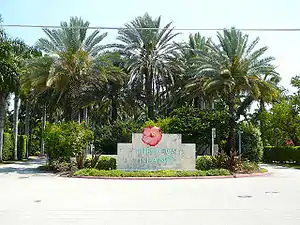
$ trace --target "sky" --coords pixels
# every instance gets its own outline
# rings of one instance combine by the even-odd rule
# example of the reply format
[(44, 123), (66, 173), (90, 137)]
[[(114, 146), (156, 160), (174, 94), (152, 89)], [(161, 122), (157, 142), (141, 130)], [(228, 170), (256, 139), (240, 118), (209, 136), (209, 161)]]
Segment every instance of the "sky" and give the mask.
[[(59, 25), (61, 21), (68, 21), (71, 16), (78, 16), (90, 22), (91, 26), (116, 27), (121, 27), (135, 18), (142, 15), (147, 11), (152, 17), (162, 16), (162, 24), (173, 22), (176, 28), (228, 28), (232, 27), (241, 28), (300, 28), (300, 16), (297, 16), (300, 6), (300, 0), (190, 0), (152, 0), (148, 1), (138, 0), (86, 0), (82, 1), (76, 0), (0, 0), (0, 10), (5, 24), (50, 25)], [(269, 46), (267, 55), (276, 57), (274, 64), (278, 67), (277, 71), (281, 74), (282, 79), (281, 85), (293, 92), (290, 82), (290, 78), (300, 73), (300, 63), (299, 59), (300, 47), (300, 31), (296, 32), (276, 32), (256, 31), (254, 32), (248, 32), (250, 39), (260, 37), (259, 46)], [(28, 44), (32, 45), (41, 37), (45, 36), (41, 28), (5, 28), (8, 33), (12, 36), (21, 38)], [(105, 40), (106, 43), (114, 43), (117, 31), (108, 30), (108, 36)], [(178, 40), (186, 40), (189, 34), (197, 31), (184, 31), (178, 36)], [(201, 34), (215, 39), (216, 35), (216, 31), (200, 31)]]

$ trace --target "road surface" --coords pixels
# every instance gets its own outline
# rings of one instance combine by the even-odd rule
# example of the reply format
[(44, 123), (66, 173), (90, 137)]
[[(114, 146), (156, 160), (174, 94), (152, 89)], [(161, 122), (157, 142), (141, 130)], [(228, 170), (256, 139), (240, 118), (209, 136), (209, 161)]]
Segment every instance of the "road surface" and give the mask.
[(35, 160), (27, 163), (22, 162), (17, 164), (5, 165), (0, 165), (0, 224), (7, 225), (78, 225), (182, 225), (186, 224), (193, 225), (300, 225), (300, 170), (278, 167), (268, 167), (269, 171), (274, 172), (273, 176), (265, 177), (237, 178), (225, 179), (175, 180), (97, 180), (59, 177), (53, 174), (37, 173), (36, 167), (42, 164), (44, 160)]

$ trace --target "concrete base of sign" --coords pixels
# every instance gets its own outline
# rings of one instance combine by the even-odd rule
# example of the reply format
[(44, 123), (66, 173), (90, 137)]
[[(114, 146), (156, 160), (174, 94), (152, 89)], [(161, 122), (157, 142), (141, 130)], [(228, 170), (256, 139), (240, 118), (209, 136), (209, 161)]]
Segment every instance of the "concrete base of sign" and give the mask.
[(117, 169), (122, 170), (131, 171), (148, 170), (152, 171), (159, 170), (195, 170), (196, 153), (195, 152), (196, 147), (195, 144), (181, 144), (181, 135), (175, 134), (163, 134), (160, 142), (155, 146), (149, 146), (142, 142), (142, 134), (133, 134), (132, 137), (133, 143), (118, 143)]

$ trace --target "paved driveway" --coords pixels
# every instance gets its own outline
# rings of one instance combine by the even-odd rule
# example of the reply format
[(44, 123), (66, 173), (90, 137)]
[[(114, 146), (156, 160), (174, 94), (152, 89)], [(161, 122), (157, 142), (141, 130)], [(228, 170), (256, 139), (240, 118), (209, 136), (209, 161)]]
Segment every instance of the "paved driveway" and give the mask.
[[(262, 177), (222, 179), (192, 180), (161, 180), (157, 181), (143, 180), (136, 181), (130, 180), (93, 180), (70, 178), (64, 178), (42, 173), (35, 174), (35, 168), (41, 161), (36, 164), (12, 165), (5, 165), (6, 169), (0, 168), (0, 225), (54, 225), (58, 224), (65, 225), (69, 224), (96, 225), (179, 225), (187, 224), (192, 225), (258, 225), (262, 224), (273, 225), (300, 225), (300, 170), (272, 167), (267, 168), (275, 174), (268, 177)], [(24, 168), (13, 171), (15, 167)]]

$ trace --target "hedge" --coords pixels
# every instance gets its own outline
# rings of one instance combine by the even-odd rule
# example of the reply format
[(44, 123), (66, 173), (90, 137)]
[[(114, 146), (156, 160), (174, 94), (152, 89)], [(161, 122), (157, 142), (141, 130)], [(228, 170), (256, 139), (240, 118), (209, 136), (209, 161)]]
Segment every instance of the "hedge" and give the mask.
[[(203, 156), (198, 156), (196, 160), (196, 169), (199, 170), (203, 170), (224, 169), (230, 169), (230, 157), (225, 154), (219, 154), (216, 156), (205, 155)], [(264, 172), (264, 171), (256, 162), (244, 161), (240, 160), (242, 159), (238, 159), (237, 164), (235, 168), (235, 173), (255, 173)]]
[(99, 170), (115, 170), (117, 169), (117, 165), (116, 158), (107, 156), (101, 156), (99, 159), (98, 163), (96, 167)]
[[(255, 162), (259, 162), (262, 160), (263, 150), (263, 143), (261, 137), (261, 133), (259, 129), (252, 124), (245, 122), (245, 121), (241, 123), (241, 129), (243, 132), (242, 136), (241, 134), (242, 144), (242, 157), (247, 160)], [(237, 139), (237, 147), (238, 145), (238, 137)]]
[(13, 139), (13, 135), (10, 133), (6, 133), (5, 131), (3, 138), (4, 136), (3, 145), (3, 160), (5, 161), (9, 160), (13, 160), (13, 153), (14, 155), (13, 151), (14, 149)]
[(117, 169), (117, 165), (116, 158), (109, 156), (96, 156), (93, 158), (87, 158), (84, 165), (84, 168), (95, 168), (99, 170), (115, 170)]
[(95, 153), (99, 153), (104, 154), (113, 155), (117, 154), (117, 143), (131, 143), (132, 133), (138, 133), (142, 132), (141, 125), (134, 121), (116, 121), (115, 123), (111, 125), (107, 125), (103, 127), (97, 127), (94, 132), (94, 139)]
[(263, 161), (269, 163), (277, 162), (282, 163), (289, 162), (300, 163), (300, 146), (267, 146), (264, 148)]
[(27, 140), (27, 136), (25, 135), (18, 135), (18, 143), (17, 150), (18, 160), (22, 160), (26, 158), (26, 152)]
[(183, 171), (171, 170), (149, 171), (134, 171), (128, 172), (130, 171), (112, 170), (99, 170), (92, 168), (88, 168), (90, 169), (84, 169), (76, 171), (74, 175), (77, 176), (92, 176), (113, 177), (183, 177), (204, 176), (218, 176), (231, 175), (231, 174), (228, 170), (224, 169), (215, 169), (203, 171), (199, 170), (195, 171)]
[(198, 156), (196, 160), (196, 169), (199, 170), (205, 170), (216, 169), (216, 165), (215, 164), (212, 156), (208, 155), (203, 155), (205, 156)]

